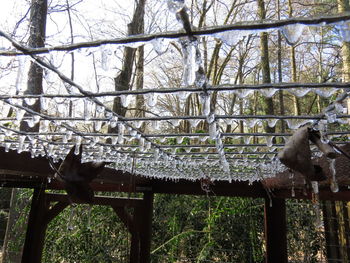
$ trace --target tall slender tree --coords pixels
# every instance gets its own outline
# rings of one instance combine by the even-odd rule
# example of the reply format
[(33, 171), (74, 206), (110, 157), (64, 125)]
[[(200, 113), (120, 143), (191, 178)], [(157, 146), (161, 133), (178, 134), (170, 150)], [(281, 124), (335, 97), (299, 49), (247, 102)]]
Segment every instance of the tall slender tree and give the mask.
[[(32, 48), (45, 47), (46, 29), (46, 25), (48, 5), (47, 0), (31, 0), (30, 21), (29, 25), (30, 31), (28, 42), (28, 46)], [(17, 206), (18, 192), (13, 188), (11, 200), (12, 199), (4, 244), (3, 262), (15, 262), (19, 256), (14, 259), (8, 258), (7, 246), (12, 234), (14, 225), (19, 215)], [(43, 68), (34, 62), (32, 61), (29, 68), (27, 85), (27, 89), (24, 94), (43, 94)], [(35, 124), (34, 127), (30, 127), (26, 122), (22, 122), (20, 126), (20, 130), (28, 132), (38, 132), (40, 123)], [(37, 100), (32, 106), (23, 101), (23, 106), (39, 113), (41, 109), (40, 100)], [(19, 202), (23, 204), (23, 199)]]
[[(269, 58), (268, 34), (267, 32), (263, 32), (261, 33), (260, 34), (260, 44), (261, 60), (262, 82), (265, 83), (271, 83), (270, 69)], [(265, 114), (270, 115), (274, 115), (274, 106), (273, 99), (271, 98), (263, 98), (263, 109)], [(258, 14), (260, 19), (266, 19), (266, 13), (264, 0), (259, 0), (257, 1), (258, 5)], [(265, 131), (269, 133), (273, 133), (275, 131), (275, 127), (269, 127), (267, 124), (265, 127)]]

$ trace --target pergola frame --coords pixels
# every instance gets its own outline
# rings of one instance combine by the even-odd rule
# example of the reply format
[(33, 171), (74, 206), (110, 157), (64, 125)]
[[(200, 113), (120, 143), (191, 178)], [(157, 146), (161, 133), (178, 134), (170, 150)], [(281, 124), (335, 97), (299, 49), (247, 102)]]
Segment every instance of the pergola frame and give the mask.
[[(235, 182), (218, 181), (210, 184), (210, 192), (203, 191), (200, 181), (177, 180), (171, 182), (159, 179), (144, 178), (104, 167), (104, 170), (98, 178), (90, 184), (95, 191), (118, 192), (132, 192), (143, 193), (143, 198), (127, 198), (95, 197), (93, 205), (107, 205), (112, 207), (132, 236), (130, 252), (130, 263), (150, 263), (150, 252), (153, 204), (153, 195), (158, 193), (163, 194), (210, 195), (220, 196), (261, 198), (265, 198), (265, 228), (266, 250), (266, 262), (287, 262), (286, 213), (285, 198), (312, 199), (312, 190), (307, 191), (306, 195), (300, 190), (296, 190), (293, 197), (290, 190), (275, 190), (268, 194), (263, 185), (259, 182), (250, 183), (246, 182)], [(0, 157), (2, 161), (0, 165), (0, 183), (5, 187), (34, 188), (34, 192), (29, 217), (22, 259), (22, 263), (31, 262), (40, 263), (45, 237), (46, 228), (51, 220), (70, 204), (68, 195), (46, 193), (45, 190), (64, 190), (63, 183), (56, 179), (48, 181), (54, 172), (50, 167), (47, 159), (42, 157), (32, 159), (29, 153), (25, 152), (19, 154), (14, 151), (5, 152), (0, 150)], [(336, 194), (327, 189), (320, 189), (319, 200), (335, 200), (350, 201), (350, 191), (347, 187)], [(134, 214), (127, 213), (126, 208), (134, 208)], [(19, 167), (18, 163), (24, 164)]]

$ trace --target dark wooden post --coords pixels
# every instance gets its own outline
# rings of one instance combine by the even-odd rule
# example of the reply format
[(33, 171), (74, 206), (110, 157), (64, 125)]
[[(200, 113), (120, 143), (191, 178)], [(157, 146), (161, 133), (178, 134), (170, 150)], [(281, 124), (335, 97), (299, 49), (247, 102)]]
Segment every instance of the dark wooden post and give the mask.
[(152, 228), (153, 205), (153, 201), (154, 193), (145, 193), (142, 201), (142, 205), (134, 206), (134, 210), (132, 215), (128, 213), (126, 209), (127, 205), (121, 207), (116, 205), (111, 205), (116, 213), (129, 231), (131, 235), (130, 260), (129, 258), (129, 263), (150, 263), (151, 236)]
[(142, 207), (143, 211), (142, 222), (141, 220), (140, 231), (140, 263), (150, 263), (150, 258), (151, 240), (152, 228), (153, 206), (153, 201), (154, 195), (153, 193), (145, 192), (144, 195), (144, 206)]
[(286, 211), (285, 203), (285, 199), (279, 199), (273, 198), (270, 204), (270, 199), (266, 198), (265, 201), (265, 229), (266, 251), (266, 263), (276, 263), (274, 262), (283, 263), (288, 263), (287, 250)]
[(24, 246), (22, 256), (22, 263), (40, 263), (41, 261), (45, 238), (47, 227), (51, 220), (53, 219), (63, 210), (69, 205), (69, 203), (61, 202), (60, 201), (50, 208), (50, 201), (48, 201), (44, 189), (35, 188), (32, 199), (31, 208), (29, 215), (26, 234)]
[[(139, 263), (140, 257), (140, 240), (139, 231), (132, 231), (131, 234), (131, 239), (130, 256), (130, 263)], [(135, 213), (134, 216), (138, 214), (136, 213)]]
[(44, 219), (48, 208), (45, 198), (45, 189), (35, 189), (32, 199), (31, 208), (29, 216), (24, 246), (22, 257), (22, 263), (33, 263), (31, 262), (40, 263), (41, 261), (42, 251), (43, 249), (45, 236), (46, 226), (44, 223)]

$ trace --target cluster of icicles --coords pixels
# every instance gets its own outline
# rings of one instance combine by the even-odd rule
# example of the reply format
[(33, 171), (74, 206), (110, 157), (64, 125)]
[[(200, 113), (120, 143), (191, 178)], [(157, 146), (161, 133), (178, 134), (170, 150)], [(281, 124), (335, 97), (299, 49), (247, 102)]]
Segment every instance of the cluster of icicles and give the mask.
[[(147, 121), (140, 120), (130, 121), (121, 120), (107, 108), (96, 104), (93, 100), (86, 98), (52, 98), (41, 96), (21, 99), (15, 96), (11, 98), (0, 98), (5, 105), (9, 105), (17, 112), (15, 121), (0, 120), (0, 141), (5, 150), (30, 151), (33, 157), (47, 154), (55, 161), (64, 158), (73, 145), (79, 146), (84, 145), (84, 161), (92, 160), (114, 162), (113, 167), (128, 172), (133, 172), (140, 175), (168, 179), (177, 179), (184, 178), (192, 180), (203, 178), (210, 178), (214, 180), (247, 180), (252, 182), (275, 174), (284, 170), (284, 166), (279, 163), (272, 154), (265, 158), (250, 159), (240, 155), (240, 159), (228, 158), (222, 138), (221, 131), (224, 125), (230, 125), (236, 120), (234, 115), (227, 118), (221, 118), (211, 106), (211, 94), (206, 88), (210, 85), (201, 69), (202, 63), (198, 45), (198, 39), (187, 37), (179, 39), (182, 48), (184, 60), (183, 82), (184, 86), (195, 86), (203, 89), (200, 95), (204, 115), (202, 120), (197, 118), (189, 119), (191, 126), (196, 128), (201, 121), (206, 121), (208, 125), (208, 136), (198, 136), (203, 140), (213, 140), (218, 159), (209, 159), (204, 153), (203, 158), (194, 158), (198, 155), (179, 155), (170, 149), (161, 148), (137, 130)], [(253, 30), (229, 31), (213, 34), (212, 38), (217, 38), (229, 45), (233, 45), (250, 34), (256, 34), (266, 30)], [(293, 45), (298, 42), (306, 25), (297, 24), (278, 28), (286, 38), (288, 43)], [(148, 42), (140, 42), (122, 45), (135, 48), (150, 43), (159, 55), (166, 53), (171, 40), (166, 38), (159, 38)], [(300, 89), (287, 89), (292, 94), (301, 97), (312, 91), (323, 97), (330, 97), (336, 92), (336, 88)], [(116, 47), (112, 45), (106, 45), (100, 48), (102, 66), (102, 70), (109, 71), (109, 60)], [(42, 111), (50, 112), (49, 116), (34, 114), (25, 115), (26, 110), (22, 107), (24, 99), (26, 105), (32, 105), (40, 100)], [(218, 92), (223, 96), (234, 94), (243, 99), (251, 95), (255, 91), (247, 89), (233, 89)], [(31, 128), (40, 123), (40, 133), (22, 133), (14, 128), (25, 120)], [(335, 25), (344, 41), (350, 41), (349, 26), (348, 22), (340, 22)], [(148, 93), (143, 95), (147, 106), (151, 108), (156, 106), (158, 100), (162, 93)], [(326, 115), (328, 122), (343, 121), (336, 116), (344, 113), (342, 107), (335, 107), (332, 111), (328, 111)], [(296, 129), (312, 120), (295, 119), (285, 120), (290, 129)], [(173, 119), (168, 121), (160, 120), (152, 121), (154, 130), (158, 130), (165, 122), (177, 127), (181, 120)], [(168, 1), (169, 10), (175, 12), (184, 6), (183, 1)], [(130, 95), (120, 95), (122, 105), (127, 108), (136, 96)], [(262, 120), (252, 118), (243, 120), (246, 126), (251, 127), (262, 124)], [(263, 96), (272, 97), (279, 89), (272, 88), (258, 90)], [(194, 92), (184, 91), (174, 93), (182, 103)], [(106, 127), (117, 128), (119, 134), (105, 136)], [(73, 108), (82, 109), (69, 118), (69, 103)], [(272, 146), (273, 136), (266, 136), (265, 140), (268, 147), (275, 150)], [(93, 127), (94, 134), (85, 133), (81, 130), (83, 126)], [(267, 120), (269, 126), (274, 127), (278, 119), (271, 118)], [(24, 85), (17, 85), (17, 91), (21, 94), (25, 91)], [(79, 93), (67, 84), (70, 94)], [(95, 51), (91, 49), (81, 49), (89, 55)], [(251, 137), (244, 136), (244, 142), (248, 145)], [(177, 141), (180, 145), (185, 137), (177, 137)], [(127, 143), (138, 147), (124, 146), (119, 146)], [(190, 154), (192, 150), (190, 146), (186, 152)], [(245, 148), (240, 148), (237, 152), (242, 153)], [(165, 140), (164, 136), (159, 139), (160, 143)]]

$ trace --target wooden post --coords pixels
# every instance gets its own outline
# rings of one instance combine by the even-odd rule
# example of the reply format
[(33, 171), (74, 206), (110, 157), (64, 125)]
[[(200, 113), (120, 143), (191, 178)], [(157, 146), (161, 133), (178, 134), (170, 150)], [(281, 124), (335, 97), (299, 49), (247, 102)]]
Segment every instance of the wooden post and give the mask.
[(40, 188), (35, 188), (33, 194), (31, 208), (29, 215), (27, 228), (24, 246), (22, 256), (22, 263), (30, 263), (34, 262), (37, 263), (41, 263), (42, 253), (44, 245), (46, 230), (49, 223), (53, 219), (63, 210), (70, 204), (68, 203), (60, 202), (60, 201), (50, 208), (50, 201), (48, 201), (44, 189)]
[(150, 263), (150, 259), (151, 239), (152, 228), (153, 206), (153, 201), (154, 195), (153, 193), (145, 192), (144, 195), (144, 202), (142, 219), (140, 227), (140, 263)]
[(22, 263), (29, 263), (33, 262), (37, 263), (41, 263), (41, 258), (44, 244), (45, 234), (46, 229), (47, 225), (44, 222), (45, 215), (48, 208), (45, 198), (45, 190), (43, 189), (36, 188), (33, 195), (32, 199), (31, 208), (29, 215), (27, 228), (25, 240), (24, 247), (22, 255)]
[(270, 199), (266, 198), (265, 201), (265, 229), (266, 251), (266, 263), (272, 263), (276, 262), (281, 263), (288, 263), (287, 251), (286, 218), (286, 213), (285, 200), (273, 198), (270, 204)]
[(152, 227), (153, 205), (153, 193), (148, 193), (144, 193), (142, 206), (134, 206), (133, 216), (126, 211), (127, 204), (124, 204), (121, 208), (120, 206), (112, 205), (113, 208), (116, 213), (129, 231), (131, 235), (130, 260), (129, 258), (129, 263), (150, 263), (151, 234)]

